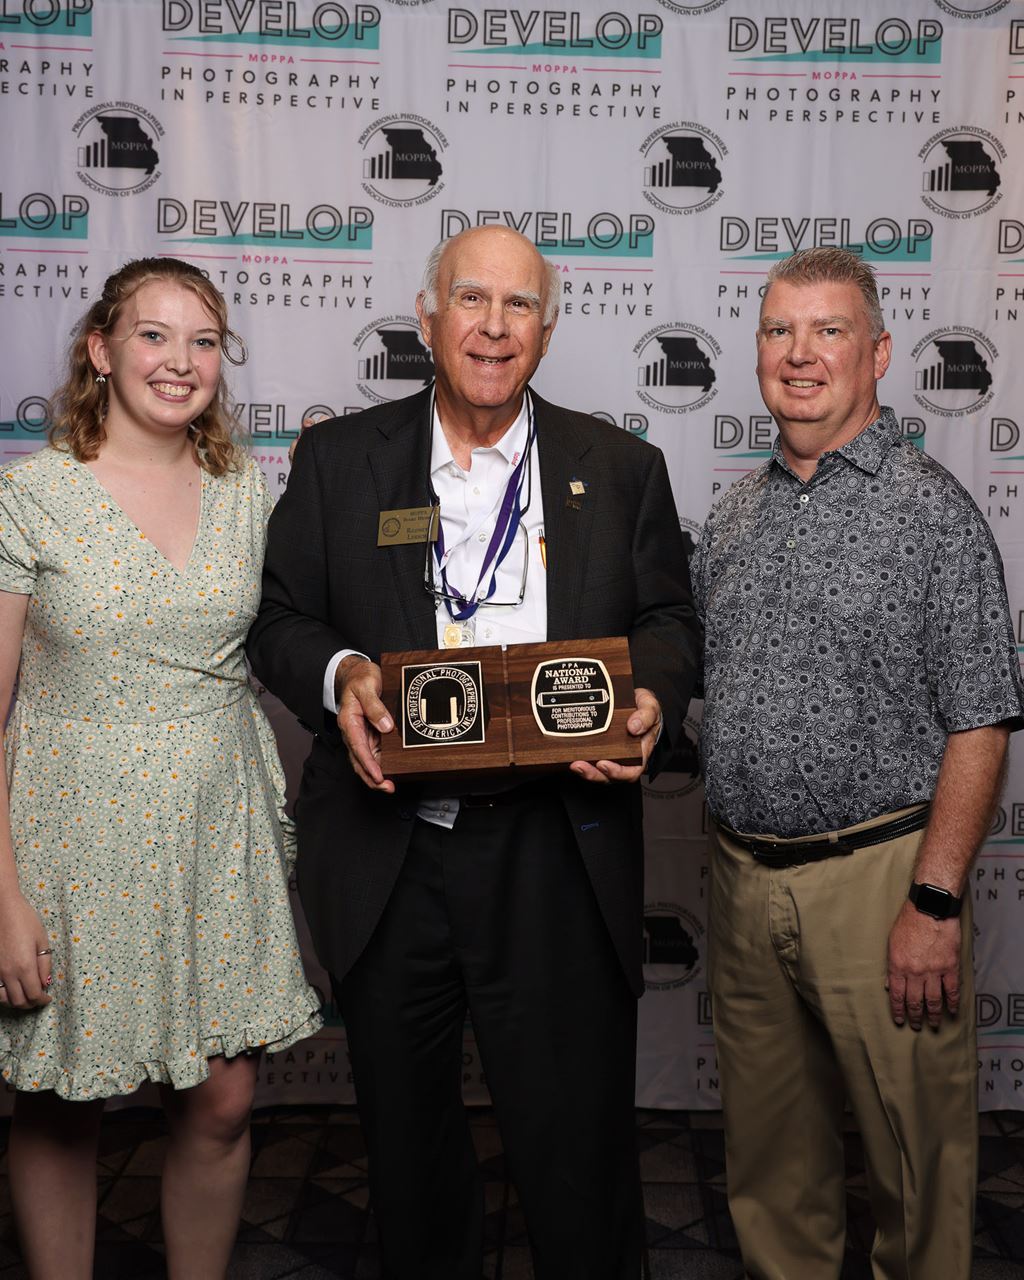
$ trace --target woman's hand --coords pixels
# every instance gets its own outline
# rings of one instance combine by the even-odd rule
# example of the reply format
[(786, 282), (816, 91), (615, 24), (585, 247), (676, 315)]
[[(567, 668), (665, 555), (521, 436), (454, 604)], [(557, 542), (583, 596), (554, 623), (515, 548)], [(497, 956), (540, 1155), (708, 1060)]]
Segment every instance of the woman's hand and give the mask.
[(19, 1010), (25, 1010), (45, 1006), (51, 999), (48, 990), (52, 980), (52, 955), (46, 931), (40, 916), (20, 892), (4, 892), (0, 900), (0, 1005)]

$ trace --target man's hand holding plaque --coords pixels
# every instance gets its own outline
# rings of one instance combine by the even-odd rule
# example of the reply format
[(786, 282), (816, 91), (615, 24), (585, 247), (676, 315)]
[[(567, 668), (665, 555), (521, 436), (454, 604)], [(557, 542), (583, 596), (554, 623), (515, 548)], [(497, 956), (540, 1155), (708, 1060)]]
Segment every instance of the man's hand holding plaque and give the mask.
[(394, 783), (384, 777), (379, 764), (382, 736), (394, 731), (394, 723), (380, 699), (382, 683), (380, 666), (358, 655), (349, 655), (340, 662), (335, 673), (335, 689), (338, 706), (337, 722), (348, 752), (349, 760), (358, 777), (371, 789), (393, 794), (395, 788)]
[(646, 769), (651, 754), (660, 734), (662, 719), (660, 704), (654, 694), (649, 689), (635, 688), (636, 709), (627, 721), (627, 730), (638, 742), (641, 753), (640, 764), (629, 765), (606, 759), (600, 759), (594, 764), (581, 760), (573, 762), (571, 768), (574, 773), (592, 783), (636, 782)]

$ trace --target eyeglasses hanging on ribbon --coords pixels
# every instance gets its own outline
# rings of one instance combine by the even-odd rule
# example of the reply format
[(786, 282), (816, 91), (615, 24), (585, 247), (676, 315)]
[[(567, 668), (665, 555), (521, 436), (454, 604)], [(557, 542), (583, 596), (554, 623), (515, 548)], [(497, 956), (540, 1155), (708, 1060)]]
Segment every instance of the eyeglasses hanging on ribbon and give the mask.
[[(510, 474), (498, 511), (493, 530), (479, 570), (476, 582), (471, 591), (461, 591), (447, 579), (444, 533), (437, 496), (430, 485), (431, 500), (436, 512), (437, 540), (427, 540), (424, 573), (424, 587), (435, 600), (443, 600), (453, 622), (465, 622), (472, 618), (479, 607), (515, 607), (522, 604), (525, 596), (529, 563), (529, 540), (524, 520), (532, 499), (531, 460), (535, 437), (533, 406), (530, 402), (527, 439), (523, 455)], [(516, 544), (521, 547), (523, 568), (519, 591), (516, 599), (494, 599), (498, 571)], [(440, 583), (435, 576), (439, 570)]]

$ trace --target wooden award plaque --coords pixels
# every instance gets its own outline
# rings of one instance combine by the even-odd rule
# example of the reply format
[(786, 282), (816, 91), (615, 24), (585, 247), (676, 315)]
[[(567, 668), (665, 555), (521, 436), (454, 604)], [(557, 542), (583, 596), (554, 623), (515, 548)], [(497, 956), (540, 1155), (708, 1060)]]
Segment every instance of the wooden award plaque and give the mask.
[(626, 723), (636, 707), (627, 639), (619, 638), (390, 653), (382, 655), (383, 700), (397, 727), (382, 738), (380, 766), (386, 777), (424, 778), (446, 773), (465, 775), (495, 774), (513, 768), (536, 772), (562, 768), (576, 760), (608, 760), (630, 766), (642, 762), (638, 741), (627, 732)]

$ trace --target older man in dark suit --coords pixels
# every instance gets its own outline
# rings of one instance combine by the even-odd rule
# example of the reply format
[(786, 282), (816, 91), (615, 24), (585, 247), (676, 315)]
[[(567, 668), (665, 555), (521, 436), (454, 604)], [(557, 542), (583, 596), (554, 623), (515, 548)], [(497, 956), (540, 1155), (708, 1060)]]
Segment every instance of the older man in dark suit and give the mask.
[[(262, 607), (249, 639), (255, 671), (316, 733), (297, 804), (300, 891), (320, 957), (330, 971), (346, 1024), (386, 1275), (401, 1280), (479, 1280), (482, 1269), (482, 1186), (460, 1094), (463, 1027), (469, 1011), (529, 1234), (537, 1280), (637, 1280), (643, 1224), (633, 1121), (637, 997), (641, 994), (642, 844), (639, 779), (659, 738), (669, 743), (679, 728), (691, 689), (697, 642), (683, 543), (661, 452), (592, 417), (550, 405), (527, 388), (556, 326), (559, 278), (528, 240), (507, 228), (465, 231), (432, 253), (416, 309), (435, 364), (435, 384), (416, 396), (312, 427), (297, 452), (291, 481), (270, 522)], [(489, 787), (455, 776), (429, 789), (385, 780), (378, 763), (380, 737), (395, 728), (380, 698), (379, 655), (385, 651), (607, 636), (627, 635), (638, 689), (630, 721), (645, 766), (578, 762), (552, 779), (504, 779)], [(438, 542), (378, 546), (382, 514), (441, 507)]]

